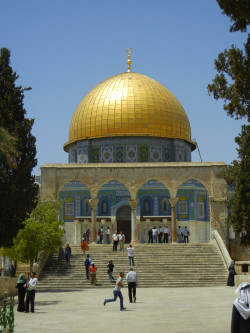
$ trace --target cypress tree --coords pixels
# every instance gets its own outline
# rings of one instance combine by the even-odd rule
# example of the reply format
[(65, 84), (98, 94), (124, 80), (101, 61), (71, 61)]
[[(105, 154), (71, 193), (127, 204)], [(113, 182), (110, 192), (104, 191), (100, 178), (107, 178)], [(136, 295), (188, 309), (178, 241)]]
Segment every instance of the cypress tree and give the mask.
[(0, 147), (4, 147), (8, 150), (0, 149), (0, 242), (0, 246), (8, 247), (12, 245), (12, 240), (17, 234), (19, 229), (23, 227), (22, 223), (36, 205), (38, 193), (38, 187), (35, 183), (35, 178), (32, 174), (32, 170), (37, 164), (36, 156), (35, 137), (30, 133), (35, 119), (26, 119), (26, 113), (23, 102), (25, 90), (30, 90), (16, 85), (16, 81), (19, 77), (12, 69), (10, 65), (10, 51), (3, 47), (0, 51), (0, 125), (1, 133), (5, 134), (0, 136), (1, 143)]

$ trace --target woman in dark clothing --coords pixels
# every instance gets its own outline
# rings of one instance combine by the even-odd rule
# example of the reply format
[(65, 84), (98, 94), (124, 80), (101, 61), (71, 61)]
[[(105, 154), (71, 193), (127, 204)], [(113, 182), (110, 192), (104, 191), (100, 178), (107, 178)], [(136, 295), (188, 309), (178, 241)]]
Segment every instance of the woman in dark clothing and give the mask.
[(24, 302), (26, 291), (26, 278), (24, 273), (21, 273), (18, 278), (17, 284), (16, 288), (18, 289), (18, 304), (17, 311), (22, 312), (26, 311), (25, 310), (25, 306)]
[(70, 263), (71, 255), (71, 249), (69, 245), (70, 244), (67, 244), (65, 250), (65, 258), (67, 263)]
[(234, 262), (232, 262), (229, 267), (229, 269), (228, 267), (229, 273), (227, 282), (227, 286), (235, 286), (234, 280), (234, 276), (236, 273), (235, 274)]
[(240, 297), (235, 300), (233, 304), (232, 318), (231, 325), (231, 333), (249, 333), (250, 331), (250, 284), (243, 281), (236, 291), (236, 292), (240, 292)]

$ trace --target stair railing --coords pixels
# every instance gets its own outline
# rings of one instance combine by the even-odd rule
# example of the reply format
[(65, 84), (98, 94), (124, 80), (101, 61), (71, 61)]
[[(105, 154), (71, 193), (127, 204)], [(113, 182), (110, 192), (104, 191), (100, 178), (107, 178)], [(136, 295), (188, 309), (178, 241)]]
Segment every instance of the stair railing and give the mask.
[(223, 259), (224, 264), (227, 270), (230, 265), (232, 261), (231, 257), (220, 235), (217, 230), (213, 230), (211, 234), (211, 236), (213, 243), (215, 243), (220, 252), (221, 255)]

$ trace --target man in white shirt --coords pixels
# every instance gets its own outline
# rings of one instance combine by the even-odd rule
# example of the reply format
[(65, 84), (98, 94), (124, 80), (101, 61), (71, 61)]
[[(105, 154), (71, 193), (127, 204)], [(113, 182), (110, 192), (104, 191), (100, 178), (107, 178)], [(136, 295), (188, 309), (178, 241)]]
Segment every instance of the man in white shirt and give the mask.
[(116, 232), (112, 235), (113, 247), (113, 251), (117, 251), (117, 248), (119, 239), (117, 233), (117, 231), (114, 231)]
[(156, 227), (153, 227), (152, 231), (153, 239), (153, 243), (157, 243), (157, 231)]
[(109, 227), (107, 227), (106, 232), (106, 243), (109, 244), (110, 244), (110, 231)]
[(130, 267), (131, 265), (135, 266), (134, 261), (134, 247), (133, 249), (132, 245), (131, 243), (127, 249), (128, 253), (129, 265)]
[(122, 232), (121, 230), (119, 236), (118, 234), (119, 241), (120, 251), (123, 251), (124, 253), (124, 246), (125, 240), (125, 236)]
[(36, 273), (35, 272), (31, 272), (31, 277), (29, 281), (26, 285), (26, 301), (25, 312), (28, 313), (29, 311), (29, 304), (31, 301), (31, 312), (34, 313), (34, 306), (35, 294), (35, 290), (37, 286), (37, 283), (38, 281), (36, 277)]
[(177, 239), (178, 243), (182, 243), (183, 241), (183, 235), (181, 227), (179, 226), (177, 230)]
[(130, 268), (130, 272), (128, 274), (127, 272), (126, 278), (128, 285), (128, 291), (130, 303), (133, 303), (132, 298), (132, 292), (133, 294), (133, 299), (135, 304), (136, 302), (136, 288), (138, 285), (138, 279), (137, 274), (134, 270), (133, 272), (133, 268)]

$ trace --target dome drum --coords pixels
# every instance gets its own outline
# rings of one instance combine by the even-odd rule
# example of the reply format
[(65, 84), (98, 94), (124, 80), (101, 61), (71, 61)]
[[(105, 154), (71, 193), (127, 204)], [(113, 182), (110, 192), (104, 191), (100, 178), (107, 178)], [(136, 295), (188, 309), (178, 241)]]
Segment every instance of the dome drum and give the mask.
[(146, 137), (115, 137), (113, 138), (108, 138), (85, 140), (80, 141), (69, 146), (69, 163), (120, 163), (165, 162), (191, 162), (191, 145), (183, 140), (175, 139), (156, 138)]

